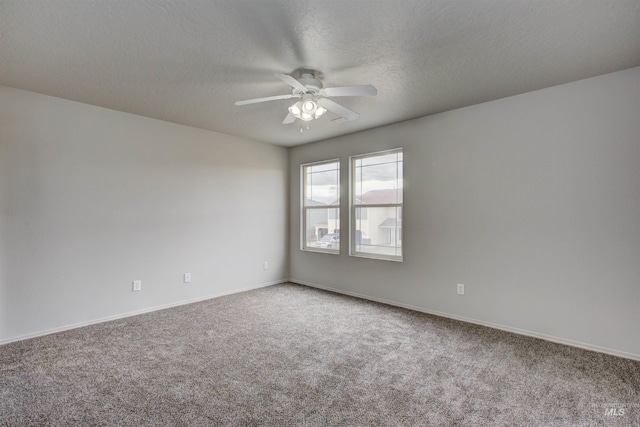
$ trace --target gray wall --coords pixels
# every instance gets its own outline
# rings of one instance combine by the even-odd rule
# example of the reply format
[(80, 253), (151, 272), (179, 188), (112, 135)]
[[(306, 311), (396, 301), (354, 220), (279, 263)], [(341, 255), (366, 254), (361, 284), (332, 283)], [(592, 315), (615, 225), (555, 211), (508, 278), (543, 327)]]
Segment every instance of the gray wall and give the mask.
[[(288, 150), (273, 146), (0, 86), (0, 343), (53, 330), (277, 282), (288, 276), (296, 281), (639, 359), (640, 291), (640, 67)], [(346, 170), (348, 156), (397, 147), (405, 149), (405, 262), (399, 263), (348, 257), (345, 238), (341, 256), (300, 252), (299, 164), (340, 157)], [(143, 280), (142, 292), (130, 292), (133, 279)], [(456, 283), (466, 284), (466, 296), (455, 295)], [(191, 285), (181, 283), (184, 271), (194, 274)], [(343, 199), (347, 201), (347, 175), (342, 176)], [(270, 261), (270, 270), (262, 270), (262, 261)]]
[[(84, 323), (277, 282), (288, 277), (287, 252), (288, 153), (287, 149), (0, 86), (0, 343)], [(142, 279), (142, 292), (132, 293), (130, 282)], [(192, 284), (182, 284), (182, 274), (192, 272)], [(263, 261), (270, 262), (270, 269), (263, 271)]]
[[(290, 151), (290, 277), (295, 281), (384, 301), (633, 358), (640, 358), (640, 113), (640, 68), (636, 68), (295, 148)], [(405, 157), (404, 263), (349, 258), (346, 238), (340, 255), (300, 252), (300, 213), (299, 165), (303, 163), (340, 157), (346, 172), (348, 156), (403, 146)], [(342, 174), (343, 203), (342, 222), (347, 223), (347, 173)], [(456, 283), (466, 284), (466, 296), (456, 296)]]

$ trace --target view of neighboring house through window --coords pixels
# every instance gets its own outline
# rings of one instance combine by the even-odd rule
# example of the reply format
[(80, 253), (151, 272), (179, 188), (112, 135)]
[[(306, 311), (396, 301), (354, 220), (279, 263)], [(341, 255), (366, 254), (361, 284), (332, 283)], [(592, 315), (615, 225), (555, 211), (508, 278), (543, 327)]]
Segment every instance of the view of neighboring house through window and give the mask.
[(308, 250), (335, 253), (339, 253), (340, 239), (340, 163), (338, 159), (322, 162), (302, 165), (302, 180), (303, 184), (302, 207), (302, 250)]
[(351, 172), (350, 255), (398, 261), (402, 261), (402, 216), (403, 194), (403, 154), (402, 149), (351, 157)]

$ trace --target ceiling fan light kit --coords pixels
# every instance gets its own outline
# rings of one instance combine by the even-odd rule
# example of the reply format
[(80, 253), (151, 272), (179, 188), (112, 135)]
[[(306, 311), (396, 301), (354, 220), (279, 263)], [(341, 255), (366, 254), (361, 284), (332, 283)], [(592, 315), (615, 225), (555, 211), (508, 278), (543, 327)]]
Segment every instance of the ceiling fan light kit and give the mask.
[(289, 107), (289, 113), (294, 117), (301, 120), (306, 121), (310, 121), (314, 119), (317, 119), (321, 116), (326, 113), (327, 109), (317, 104), (312, 95), (304, 95), (302, 101), (297, 101), (296, 103)]
[(315, 77), (319, 73), (309, 70), (301, 70), (299, 80), (287, 74), (274, 74), (280, 79), (292, 87), (291, 94), (278, 95), (241, 101), (234, 103), (238, 106), (275, 100), (298, 98), (300, 99), (288, 108), (288, 113), (282, 124), (292, 124), (297, 119), (307, 122), (317, 119), (329, 111), (339, 116), (345, 120), (356, 120), (359, 114), (327, 98), (345, 96), (373, 96), (377, 95), (377, 89), (371, 85), (361, 85), (341, 87), (323, 88), (322, 82)]

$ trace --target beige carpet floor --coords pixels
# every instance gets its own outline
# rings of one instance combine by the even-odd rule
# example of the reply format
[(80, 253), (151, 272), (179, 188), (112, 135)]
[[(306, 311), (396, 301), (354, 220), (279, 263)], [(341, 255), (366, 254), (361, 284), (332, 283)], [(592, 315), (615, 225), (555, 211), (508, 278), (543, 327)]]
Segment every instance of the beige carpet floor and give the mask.
[(640, 362), (610, 356), (291, 284), (283, 284), (0, 346), (0, 426), (601, 426), (640, 426)]

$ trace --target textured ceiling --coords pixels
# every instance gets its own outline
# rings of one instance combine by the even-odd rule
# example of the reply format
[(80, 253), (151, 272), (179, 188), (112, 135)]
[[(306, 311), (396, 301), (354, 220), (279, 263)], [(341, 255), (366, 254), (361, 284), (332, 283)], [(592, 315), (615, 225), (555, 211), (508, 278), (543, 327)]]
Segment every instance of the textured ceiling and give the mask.
[[(529, 0), (342, 0), (334, 1), (270, 0), (188, 1), (130, 0), (0, 0), (0, 84), (163, 120), (286, 146), (301, 144), (483, 102), (640, 65), (640, 0), (533, 1)], [(331, 112), (310, 124), (310, 130), (300, 134), (300, 124), (281, 125), (291, 99), (237, 107), (233, 101), (289, 93), (291, 88), (274, 76), (274, 72), (289, 74), (302, 67), (322, 71), (325, 87), (372, 83), (379, 90), (376, 97), (335, 99), (361, 115), (358, 120), (336, 123)]]

